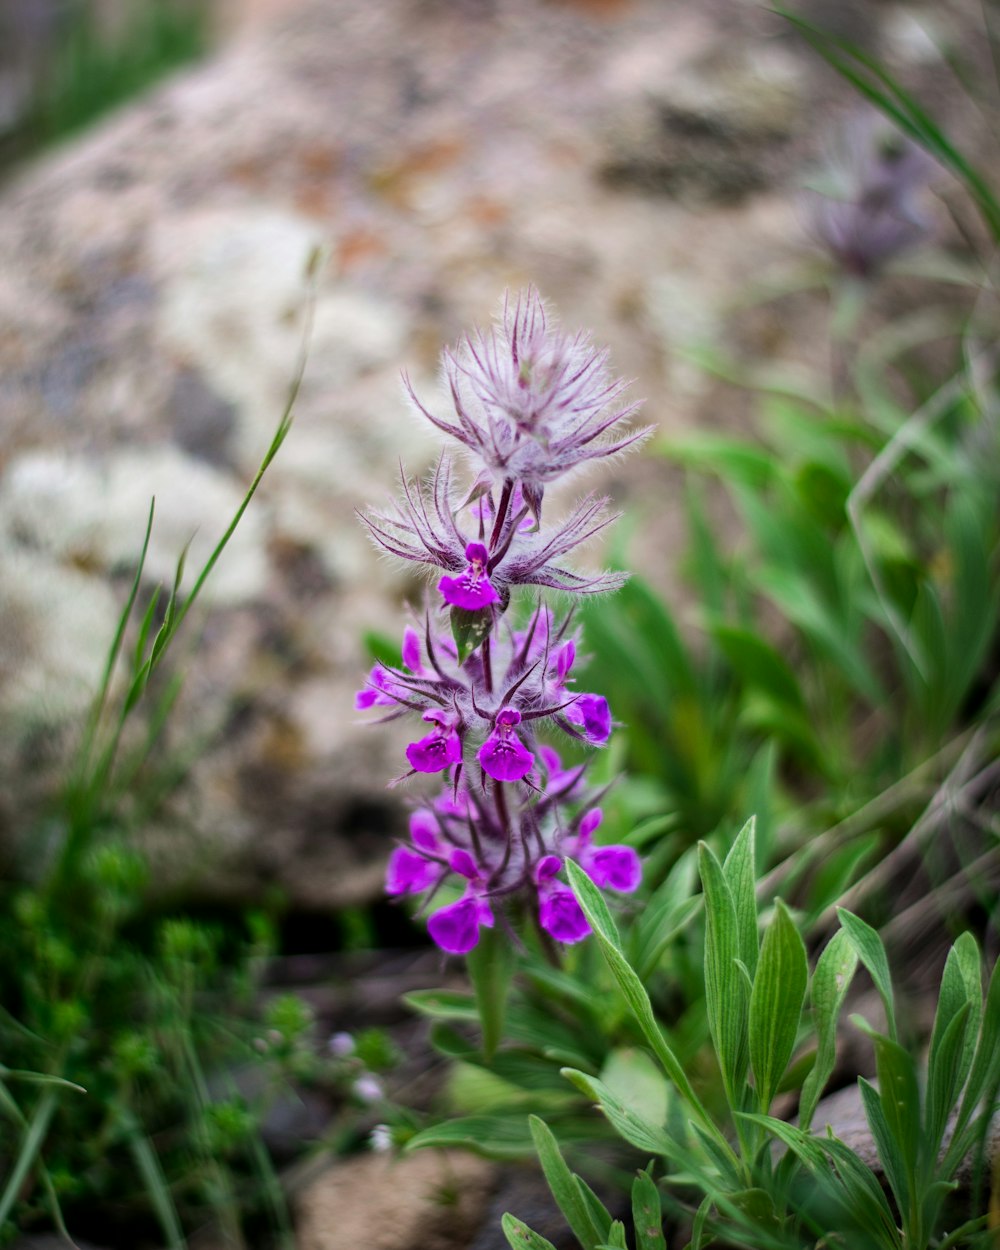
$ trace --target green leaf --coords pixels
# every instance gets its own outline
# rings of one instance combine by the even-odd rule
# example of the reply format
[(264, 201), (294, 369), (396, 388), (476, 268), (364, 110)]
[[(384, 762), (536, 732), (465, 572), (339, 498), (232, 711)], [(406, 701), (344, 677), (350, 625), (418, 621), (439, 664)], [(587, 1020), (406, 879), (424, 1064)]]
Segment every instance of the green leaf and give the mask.
[(450, 610), (450, 620), (452, 635), (456, 645), (460, 666), (476, 650), (489, 635), (493, 624), (493, 613), (490, 607), (473, 610), (452, 606)]
[(445, 990), (422, 990), (413, 991), (403, 995), (403, 1002), (412, 1009), (433, 1019), (454, 1020), (469, 1022), (477, 1022), (479, 1018), (474, 996), (464, 992)]
[(735, 910), (738, 938), (738, 955), (745, 965), (752, 981), (757, 967), (759, 949), (756, 892), (756, 817), (752, 816), (746, 822), (734, 841), (723, 864), (723, 874), (732, 896)]
[(809, 1128), (817, 1103), (836, 1063), (836, 1033), (841, 1010), (858, 964), (857, 952), (848, 934), (842, 928), (835, 933), (818, 960), (811, 984), (811, 999), (818, 1045), (815, 1063), (803, 1086), (799, 1110), (799, 1124), (804, 1130)]
[(876, 1054), (876, 1067), (879, 1084), (879, 1096), (886, 1121), (898, 1147), (910, 1186), (916, 1186), (916, 1169), (921, 1135), (920, 1112), (920, 1096), (914, 1057), (895, 1041), (878, 1034), (872, 1033)]
[(963, 1155), (959, 1153), (964, 1129), (972, 1120), (984, 1095), (995, 1088), (1000, 1081), (1000, 960), (994, 966), (987, 991), (978, 1044), (960, 1107), (953, 1139), (946, 1157), (946, 1166), (953, 1166)]
[(662, 1227), (663, 1219), (659, 1192), (655, 1183), (646, 1171), (639, 1171), (633, 1183), (631, 1196), (633, 1221), (636, 1235), (637, 1250), (667, 1250)]
[(152, 1143), (135, 1125), (128, 1137), (129, 1145), (170, 1250), (185, 1250), (187, 1244), (169, 1186)]
[(669, 1158), (676, 1163), (687, 1162), (684, 1149), (670, 1138), (663, 1128), (650, 1123), (638, 1113), (628, 1107), (618, 1098), (598, 1079), (573, 1069), (564, 1069), (564, 1076), (585, 1095), (595, 1101), (618, 1134), (642, 1152)]
[(709, 625), (709, 631), (725, 657), (745, 685), (762, 689), (779, 703), (800, 712), (804, 712), (804, 703), (798, 681), (792, 669), (776, 649), (758, 634), (751, 630), (720, 621)]
[(848, 1203), (862, 1227), (871, 1231), (886, 1250), (898, 1250), (900, 1238), (895, 1219), (879, 1180), (868, 1166), (840, 1139), (830, 1135), (819, 1139), (824, 1150), (833, 1161), (837, 1172), (845, 1187)]
[(599, 1230), (594, 1225), (589, 1208), (575, 1182), (573, 1175), (563, 1159), (557, 1142), (551, 1131), (541, 1119), (533, 1115), (529, 1117), (530, 1130), (543, 1171), (553, 1196), (583, 1250), (595, 1250), (600, 1238)]
[(896, 1033), (893, 992), (887, 956), (880, 935), (864, 921), (845, 909), (837, 908), (837, 915), (861, 961), (867, 969), (884, 1004), (890, 1037), (895, 1041)]
[(603, 895), (587, 874), (572, 860), (567, 860), (566, 867), (568, 880), (628, 1005), (658, 1060), (688, 1105), (708, 1130), (718, 1135), (723, 1146), (728, 1150), (728, 1145), (700, 1102), (683, 1067), (666, 1041), (653, 1013), (649, 997), (637, 975), (623, 955), (618, 933)]
[(929, 1055), (925, 1115), (925, 1129), (921, 1141), (925, 1171), (927, 1175), (933, 1174), (948, 1119), (957, 1099), (961, 1086), (960, 1080), (964, 1049), (970, 1021), (971, 1003), (966, 1000), (952, 1016), (942, 1033), (936, 1036)]
[(602, 1245), (601, 1250), (628, 1250), (624, 1224), (620, 1221), (615, 1220), (612, 1224), (609, 1237), (606, 1243)]
[(0, 1229), (5, 1225), (12, 1209), (20, 1194), (22, 1187), (46, 1137), (52, 1117), (57, 1105), (57, 1088), (49, 1085), (44, 1090), (33, 1115), (24, 1132), (19, 1150), (0, 1199)]
[(749, 1004), (749, 1051), (757, 1089), (759, 1110), (766, 1113), (788, 1065), (795, 1043), (808, 981), (808, 960), (802, 939), (784, 904), (777, 899), (773, 919), (766, 930)]
[(910, 1193), (905, 1161), (887, 1120), (879, 1094), (866, 1079), (859, 1077), (858, 1083), (867, 1120), (886, 1176), (901, 1211), (908, 1211)]
[(588, 1184), (579, 1176), (574, 1174), (574, 1180), (589, 1210), (591, 1218), (600, 1235), (601, 1240), (606, 1240), (610, 1233), (611, 1226), (613, 1221), (610, 1213)]
[[(981, 959), (978, 944), (970, 932), (960, 936), (949, 952), (943, 972), (929, 1050), (926, 1116), (925, 1127), (929, 1156), (936, 1160), (947, 1119), (972, 1066), (982, 1013)], [(954, 1029), (954, 1022), (961, 1013), (964, 1022)]]
[(825, 1169), (826, 1163), (820, 1142), (805, 1131), (774, 1117), (765, 1114), (737, 1113), (740, 1119), (758, 1125), (791, 1149), (812, 1171)]
[[(408, 1140), (405, 1147), (406, 1152), (429, 1147), (466, 1149), (489, 1158), (508, 1160), (520, 1160), (530, 1158), (534, 1152), (526, 1115), (522, 1113), (510, 1116), (496, 1114), (473, 1115), (455, 1118), (423, 1129)], [(582, 1118), (561, 1118), (554, 1121), (563, 1140), (592, 1140), (594, 1133), (593, 1117)]]
[(711, 472), (729, 481), (741, 483), (758, 490), (767, 486), (775, 477), (777, 470), (773, 454), (755, 444), (712, 434), (695, 433), (660, 443), (659, 449), (669, 457), (700, 472)]
[(659, 1069), (646, 1052), (635, 1048), (620, 1048), (611, 1052), (600, 1073), (600, 1079), (624, 1104), (639, 1113), (652, 1124), (662, 1125), (666, 1122), (668, 1105), (666, 1083)]
[(556, 1250), (551, 1242), (532, 1230), (525, 1224), (509, 1213), (505, 1213), (502, 1217), (501, 1223), (502, 1229), (512, 1250)]
[(479, 943), (466, 955), (466, 963), (475, 994), (477, 1010), (481, 1024), (484, 1054), (488, 1060), (495, 1052), (502, 1037), (510, 983), (514, 965), (514, 952), (512, 943), (503, 929), (498, 927), (480, 929)]
[(720, 864), (709, 847), (702, 842), (699, 846), (699, 867), (705, 899), (706, 925), (704, 965), (706, 1005), (710, 1030), (719, 1061), (729, 1105), (734, 1110), (741, 1106), (748, 1059), (746, 1030), (747, 994), (744, 980), (736, 963), (740, 955), (739, 936), (734, 900)]

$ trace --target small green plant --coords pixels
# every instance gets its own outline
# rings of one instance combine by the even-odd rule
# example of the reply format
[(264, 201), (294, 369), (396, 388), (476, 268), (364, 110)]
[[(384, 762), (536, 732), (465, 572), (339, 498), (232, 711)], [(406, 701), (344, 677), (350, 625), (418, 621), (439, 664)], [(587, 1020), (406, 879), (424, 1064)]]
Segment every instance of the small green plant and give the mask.
[(52, 48), (37, 70), (25, 112), (12, 139), (12, 155), (24, 157), (88, 125), (98, 117), (136, 95), (174, 69), (204, 55), (209, 46), (211, 7), (188, 0), (149, 0), (125, 6), (124, 18), (116, 29), (105, 29), (93, 0), (73, 0), (60, 19)]
[[(978, 1150), (996, 1108), (1000, 1076), (1000, 976), (994, 966), (984, 1000), (982, 957), (974, 936), (965, 932), (954, 944), (945, 963), (925, 1073), (901, 1042), (888, 960), (878, 933), (853, 913), (840, 910), (840, 925), (810, 974), (805, 946), (790, 911), (777, 900), (760, 938), (754, 871), (753, 822), (748, 822), (722, 863), (704, 843), (699, 849), (706, 918), (704, 961), (705, 997), (713, 1048), (725, 1096), (722, 1114), (708, 1109), (678, 1060), (638, 973), (625, 954), (621, 937), (605, 903), (585, 874), (570, 868), (571, 883), (625, 1002), (662, 1074), (666, 1099), (626, 1098), (581, 1069), (564, 1068), (564, 1076), (596, 1103), (615, 1130), (644, 1156), (658, 1160), (662, 1178), (654, 1185), (651, 1166), (633, 1184), (637, 1250), (662, 1244), (660, 1190), (669, 1195), (673, 1218), (689, 1224), (691, 1250), (718, 1242), (787, 1250), (831, 1244), (901, 1250), (980, 1245), (988, 1220), (944, 1215), (960, 1163)], [(834, 1069), (839, 1015), (859, 963), (869, 971), (886, 1013), (885, 1034), (857, 1016), (852, 1020), (873, 1040), (879, 1087), (860, 1077), (858, 1087), (889, 1195), (873, 1169), (833, 1134), (810, 1131), (820, 1096)], [(579, 1177), (570, 1175), (551, 1132), (533, 1120), (533, 1138), (554, 1196), (584, 1250), (625, 1246), (625, 1232)], [(772, 1115), (776, 1095), (789, 1088), (799, 1091), (798, 1125)], [(513, 1248), (549, 1244), (508, 1215), (503, 1226)], [(802, 1020), (807, 998), (812, 1015)]]
[[(273, 948), (273, 922), (262, 913), (225, 928), (179, 915), (152, 920), (144, 914), (145, 863), (131, 842), (144, 768), (157, 758), (163, 729), (180, 687), (179, 673), (163, 676), (174, 641), (288, 432), (304, 369), (312, 304), (309, 299), (303, 348), (278, 428), (235, 516), (185, 595), (183, 553), (167, 596), (155, 589), (136, 620), (153, 517), (151, 509), (137, 567), (70, 775), (48, 822), (51, 856), (34, 882), (5, 883), (0, 931), (0, 1045), (7, 1065), (0, 1073), (0, 1112), (14, 1129), (0, 1137), (0, 1237), (50, 1223), (65, 1233), (64, 1212), (102, 1203), (113, 1205), (146, 1236), (151, 1222), (172, 1250), (185, 1245), (184, 1230), (212, 1213), (235, 1245), (242, 1244), (241, 1222), (246, 1209), (262, 1210), (280, 1243), (292, 1236), (284, 1198), (260, 1134), (268, 1111), (289, 1080), (348, 1079), (347, 1071), (317, 1072), (311, 1014), (296, 1000), (272, 1003), (267, 1020), (259, 1021), (253, 999), (264, 960)], [(251, 1066), (259, 1073), (244, 1093), (236, 1076)], [(253, 1045), (263, 1025), (265, 1046)]]

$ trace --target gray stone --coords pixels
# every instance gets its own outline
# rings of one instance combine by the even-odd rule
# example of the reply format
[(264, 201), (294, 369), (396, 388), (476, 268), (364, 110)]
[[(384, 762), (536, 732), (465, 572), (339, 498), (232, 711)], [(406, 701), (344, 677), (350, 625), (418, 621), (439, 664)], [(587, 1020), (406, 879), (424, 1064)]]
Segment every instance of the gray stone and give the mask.
[(367, 1154), (343, 1161), (313, 1181), (298, 1199), (297, 1233), (301, 1250), (353, 1250), (362, 1244), (370, 1250), (409, 1250), (418, 1245), (424, 1250), (453, 1250), (468, 1245), (496, 1176), (496, 1166), (467, 1153), (427, 1150), (396, 1158), (380, 1154)]
[[(404, 601), (421, 603), (422, 581), (373, 557), (355, 511), (393, 495), (400, 460), (419, 474), (438, 446), (401, 400), (400, 368), (432, 404), (438, 352), (470, 324), (488, 322), (505, 287), (535, 282), (571, 328), (588, 327), (664, 428), (741, 422), (744, 411), (681, 359), (699, 337), (718, 343), (732, 332), (727, 310), (752, 277), (808, 246), (782, 182), (815, 157), (818, 119), (837, 91), (766, 10), (724, 1), (636, 0), (631, 5), (443, 4), (433, 0), (259, 0), (255, 10), (281, 13), (277, 27), (250, 27), (217, 56), (176, 77), (7, 183), (0, 193), (0, 586), (6, 587), (0, 713), (6, 717), (4, 825), (30, 827), (70, 750), (123, 601), (153, 492), (158, 513), (140, 604), (166, 579), (189, 539), (188, 579), (222, 532), (268, 444), (283, 408), (305, 321), (304, 263), (320, 245), (312, 344), (292, 430), (180, 640), (187, 680), (163, 753), (189, 760), (188, 776), (144, 829), (160, 889), (244, 900), (277, 885), (295, 906), (327, 906), (375, 892), (391, 835), (403, 826), (405, 789), (384, 790), (402, 771), (406, 728), (358, 726), (352, 698), (367, 669), (362, 633), (401, 634)], [(635, 457), (601, 481), (636, 515), (634, 562), (659, 589), (672, 587), (682, 508), (664, 465)], [(669, 148), (670, 197), (635, 195), (636, 179), (601, 180), (620, 134), (619, 158), (643, 160), (650, 127)], [(808, 320), (796, 306), (794, 337), (780, 311), (767, 310), (741, 345), (761, 363), (783, 354)]]

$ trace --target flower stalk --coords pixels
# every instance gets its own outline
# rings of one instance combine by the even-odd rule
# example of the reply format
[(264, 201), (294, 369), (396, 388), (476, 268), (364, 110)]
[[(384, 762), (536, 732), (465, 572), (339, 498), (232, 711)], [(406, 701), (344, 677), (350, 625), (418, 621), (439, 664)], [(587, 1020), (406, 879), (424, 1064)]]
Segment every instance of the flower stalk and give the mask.
[(476, 331), (443, 357), (443, 373), (453, 412), (441, 417), (423, 405), (404, 378), (415, 410), (465, 451), (472, 467), (472, 484), (462, 491), (454, 456), (445, 449), (426, 484), (401, 476), (401, 496), (390, 508), (363, 513), (371, 538), (383, 552), (438, 574), (418, 623), (405, 628), (400, 667), (377, 664), (355, 698), (358, 710), (384, 709), (383, 719), (419, 716), (424, 732), (405, 748), (408, 769), (396, 781), (422, 774), (440, 777), (442, 790), (413, 807), (408, 841), (396, 847), (389, 860), (385, 888), (390, 896), (424, 895), (427, 909), (448, 881), (460, 882), (460, 897), (429, 912), (430, 937), (445, 953), (468, 954), (509, 906), (528, 904), (543, 934), (559, 943), (578, 943), (591, 929), (564, 877), (566, 860), (576, 861), (597, 886), (628, 894), (639, 886), (642, 865), (632, 847), (594, 843), (603, 814), (586, 782), (586, 763), (567, 769), (547, 737), (553, 733), (598, 748), (608, 743), (614, 721), (605, 697), (576, 690), (573, 673), (581, 642), (571, 606), (562, 614), (538, 598), (524, 627), (517, 627), (508, 611), (516, 587), (553, 590), (572, 597), (615, 590), (625, 579), (621, 572), (581, 573), (565, 560), (613, 519), (605, 499), (588, 493), (554, 526), (542, 528), (543, 502), (547, 488), (585, 463), (618, 454), (644, 438), (646, 430), (620, 429), (639, 407), (621, 402), (626, 383), (610, 378), (605, 355), (582, 334), (570, 336), (551, 324), (545, 305), (533, 289), (506, 301), (493, 329)]

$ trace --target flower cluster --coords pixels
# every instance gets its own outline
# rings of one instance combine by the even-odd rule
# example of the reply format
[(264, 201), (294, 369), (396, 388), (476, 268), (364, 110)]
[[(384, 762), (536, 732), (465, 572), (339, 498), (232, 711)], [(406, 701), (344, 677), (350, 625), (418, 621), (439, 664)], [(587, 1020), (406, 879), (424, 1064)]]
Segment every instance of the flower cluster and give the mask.
[(363, 517), (375, 542), (389, 554), (439, 572), (422, 620), (404, 632), (401, 666), (376, 665), (356, 699), (357, 709), (385, 708), (385, 719), (412, 714), (422, 719), (422, 732), (405, 748), (408, 769), (398, 780), (417, 774), (441, 775), (443, 792), (412, 812), (409, 843), (395, 848), (385, 882), (389, 895), (427, 894), (428, 904), (448, 878), (462, 882), (461, 898), (430, 913), (427, 928), (439, 948), (461, 954), (475, 947), (482, 927), (494, 927), (499, 904), (530, 900), (540, 928), (561, 943), (580, 941), (589, 927), (570, 889), (558, 879), (567, 859), (574, 859), (599, 886), (627, 893), (638, 888), (642, 867), (632, 847), (600, 845), (593, 838), (603, 815), (585, 781), (586, 764), (566, 770), (554, 748), (536, 737), (542, 725), (590, 746), (604, 746), (612, 730), (612, 714), (604, 696), (575, 690), (574, 672), (580, 641), (571, 610), (561, 617), (540, 602), (521, 629), (506, 616), (514, 586), (544, 587), (573, 595), (614, 590), (624, 579), (617, 573), (584, 574), (564, 564), (564, 558), (609, 522), (605, 500), (588, 494), (551, 531), (541, 528), (545, 487), (586, 461), (616, 454), (643, 437), (645, 431), (613, 432), (637, 407), (620, 404), (624, 384), (609, 378), (605, 353), (549, 325), (541, 298), (530, 290), (505, 303), (500, 321), (491, 331), (479, 331), (443, 359), (454, 416), (434, 416), (406, 386), (419, 412), (472, 456), (473, 482), (463, 493), (457, 486), (454, 458), (444, 452), (426, 485), (403, 476), (401, 497), (390, 510), (372, 511)]

